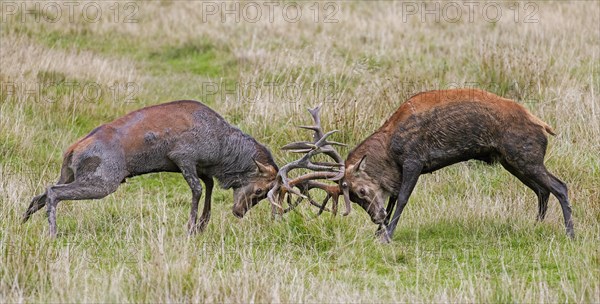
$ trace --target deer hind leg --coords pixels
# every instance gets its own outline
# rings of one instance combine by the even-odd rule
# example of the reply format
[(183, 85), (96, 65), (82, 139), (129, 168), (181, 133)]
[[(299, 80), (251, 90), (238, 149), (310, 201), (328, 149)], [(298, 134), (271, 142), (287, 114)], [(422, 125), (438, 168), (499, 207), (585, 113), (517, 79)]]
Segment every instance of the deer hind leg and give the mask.
[(547, 189), (539, 185), (532, 179), (526, 176), (517, 169), (506, 162), (503, 161), (502, 164), (504, 168), (517, 178), (524, 184), (529, 188), (536, 193), (538, 200), (538, 210), (537, 221), (543, 221), (546, 215), (547, 210), (550, 191)]
[(525, 174), (535, 181), (538, 184), (547, 189), (558, 199), (562, 209), (567, 236), (574, 239), (574, 232), (571, 207), (568, 198), (568, 190), (566, 184), (548, 172), (545, 166), (541, 165), (528, 170)]
[(514, 150), (513, 145), (508, 145), (504, 152), (504, 161), (514, 168), (519, 168), (518, 172), (522, 174), (524, 178), (530, 180), (542, 190), (541, 195), (538, 195), (539, 201), (539, 218), (543, 218), (546, 212), (547, 204), (546, 196), (545, 192), (550, 192), (558, 199), (562, 209), (567, 234), (570, 238), (574, 238), (573, 224), (571, 216), (572, 212), (568, 197), (568, 193), (566, 184), (551, 174), (546, 168), (543, 163), (547, 141), (545, 137), (540, 137), (544, 140), (535, 140), (530, 137), (526, 137), (513, 136), (512, 140), (519, 140), (519, 145), (527, 149)]
[(75, 180), (73, 183), (57, 185), (49, 187), (45, 194), (47, 197), (46, 204), (51, 237), (55, 237), (57, 229), (56, 226), (56, 208), (59, 201), (68, 200), (100, 199), (114, 192), (119, 185), (118, 181), (114, 182), (95, 179), (93, 180)]
[(23, 215), (22, 219), (22, 223), (24, 223), (28, 221), (31, 216), (32, 215), (39, 210), (43, 208), (46, 204), (47, 195), (45, 191), (44, 193), (34, 197), (30, 203), (29, 207)]
[[(523, 167), (519, 172), (527, 179), (530, 180), (542, 189), (553, 194), (558, 199), (562, 209), (566, 230), (567, 237), (574, 238), (574, 231), (572, 219), (572, 212), (568, 197), (568, 190), (566, 184), (548, 172), (542, 161), (538, 162), (529, 163), (522, 161)], [(540, 216), (542, 219), (545, 214), (547, 206), (547, 200), (544, 196), (544, 191), (540, 201)], [(514, 168), (518, 167), (513, 165)]]
[[(47, 192), (45, 192), (33, 198), (28, 208), (24, 214), (22, 219), (22, 223), (27, 222), (31, 216), (36, 212), (43, 208), (46, 204), (47, 196)], [(68, 164), (63, 164), (61, 171), (61, 175), (56, 185), (64, 184), (68, 184), (74, 181), (74, 175), (72, 170), (68, 166)]]

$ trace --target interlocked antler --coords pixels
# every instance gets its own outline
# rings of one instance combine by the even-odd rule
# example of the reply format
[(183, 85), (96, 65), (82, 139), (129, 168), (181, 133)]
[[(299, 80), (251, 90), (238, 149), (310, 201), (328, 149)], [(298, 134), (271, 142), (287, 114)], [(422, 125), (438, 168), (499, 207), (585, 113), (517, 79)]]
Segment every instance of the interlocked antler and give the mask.
[[(284, 165), (278, 172), (276, 184), (267, 195), (272, 205), (273, 215), (278, 211), (285, 213), (290, 211), (294, 208), (304, 199), (308, 199), (311, 204), (320, 208), (319, 215), (325, 210), (330, 211), (325, 207), (330, 197), (333, 201), (332, 213), (336, 214), (339, 196), (341, 193), (338, 185), (333, 185), (315, 181), (315, 180), (322, 179), (333, 181), (338, 181), (342, 179), (344, 175), (344, 163), (342, 158), (332, 146), (346, 146), (341, 143), (327, 140), (328, 137), (338, 130), (334, 130), (326, 133), (322, 131), (319, 114), (321, 105), (313, 109), (308, 109), (314, 121), (315, 126), (300, 126), (300, 128), (307, 129), (314, 131), (312, 142), (302, 141), (289, 144), (281, 148), (296, 153), (306, 153), (302, 158)], [(327, 194), (325, 199), (321, 205), (317, 203), (310, 197), (309, 190), (316, 188), (324, 190)], [(291, 170), (301, 168), (316, 171), (298, 177), (289, 181), (288, 174)], [(310, 158), (319, 154), (325, 154), (332, 158), (335, 162), (312, 162)], [(283, 210), (282, 203), (287, 195), (288, 208)], [(349, 201), (347, 201), (344, 215), (348, 215), (350, 211)], [(292, 202), (291, 194), (298, 196), (294, 204)]]

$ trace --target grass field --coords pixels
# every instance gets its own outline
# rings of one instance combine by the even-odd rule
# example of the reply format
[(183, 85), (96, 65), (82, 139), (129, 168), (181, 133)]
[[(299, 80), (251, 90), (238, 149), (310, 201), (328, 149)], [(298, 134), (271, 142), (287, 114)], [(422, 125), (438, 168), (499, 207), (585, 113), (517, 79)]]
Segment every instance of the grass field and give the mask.
[[(543, 302), (600, 302), (600, 34), (597, 30), (600, 2), (474, 2), (472, 9), (461, 2), (386, 2), (228, 2), (141, 1), (137, 2), (2, 2), (0, 35), (0, 302)], [(278, 149), (289, 141), (306, 139), (310, 135), (294, 126), (311, 122), (305, 109), (322, 102), (324, 128), (341, 130), (334, 138), (352, 147), (374, 131), (406, 98), (420, 91), (466, 86), (481, 88), (518, 101), (555, 129), (558, 135), (549, 139), (546, 167), (568, 184), (574, 219), (576, 240), (566, 239), (559, 202), (551, 196), (547, 220), (536, 224), (537, 200), (532, 192), (502, 168), (477, 162), (462, 163), (420, 178), (390, 245), (382, 245), (374, 238), (375, 226), (358, 206), (349, 217), (315, 216), (316, 210), (304, 204), (275, 222), (265, 200), (239, 221), (231, 214), (232, 192), (218, 189), (214, 195), (212, 219), (204, 234), (188, 238), (185, 231), (192, 196), (181, 175), (162, 173), (133, 178), (103, 200), (59, 203), (57, 240), (49, 239), (45, 212), (39, 212), (24, 226), (19, 221), (31, 199), (57, 180), (64, 149), (93, 128), (140, 107), (178, 99), (195, 99), (205, 102), (231, 122), (269, 147), (280, 165), (295, 158)], [(237, 6), (237, 12), (226, 14), (228, 8)], [(421, 15), (426, 8), (435, 13)]]

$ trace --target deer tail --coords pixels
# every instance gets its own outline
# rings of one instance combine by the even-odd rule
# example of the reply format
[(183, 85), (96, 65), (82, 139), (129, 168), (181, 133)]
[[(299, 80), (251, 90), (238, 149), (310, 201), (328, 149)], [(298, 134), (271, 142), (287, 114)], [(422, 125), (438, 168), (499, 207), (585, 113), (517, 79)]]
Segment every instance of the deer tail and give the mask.
[(546, 132), (551, 135), (556, 135), (555, 131), (553, 130), (551, 126), (550, 126), (546, 123), (534, 115), (528, 112), (529, 116), (529, 119), (534, 123), (542, 127), (545, 131)]

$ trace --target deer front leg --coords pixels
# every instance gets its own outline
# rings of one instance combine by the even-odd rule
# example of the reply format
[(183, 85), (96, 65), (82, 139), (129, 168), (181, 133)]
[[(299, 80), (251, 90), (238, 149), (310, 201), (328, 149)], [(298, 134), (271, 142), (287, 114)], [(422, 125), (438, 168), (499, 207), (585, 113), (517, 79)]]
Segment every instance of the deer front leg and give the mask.
[(199, 223), (196, 225), (195, 230), (197, 232), (203, 232), (207, 225), (210, 219), (211, 211), (211, 198), (214, 185), (214, 181), (213, 181), (212, 177), (206, 176), (201, 175), (200, 177), (205, 185), (206, 191), (203, 210)]
[(384, 238), (384, 241), (390, 241), (397, 225), (400, 217), (417, 182), (422, 170), (423, 166), (421, 163), (413, 161), (408, 161), (403, 164), (402, 171), (402, 181), (396, 204), (396, 209), (390, 223), (386, 228), (387, 234), (387, 238)]
[(197, 213), (199, 202), (202, 192), (202, 187), (199, 179), (197, 174), (196, 167), (192, 162), (179, 159), (175, 158), (176, 159), (172, 159), (180, 170), (192, 192), (192, 201), (189, 221), (188, 222), (188, 234), (191, 235), (195, 233), (195, 229), (197, 217)]
[[(386, 228), (392, 216), (392, 213), (397, 200), (397, 196), (390, 196), (386, 209), (386, 211), (387, 215), (385, 219), (384, 224), (379, 225), (377, 230), (376, 231), (376, 236), (380, 238), (388, 238)], [(382, 240), (383, 243), (386, 240)], [(388, 240), (387, 242), (391, 241), (392, 240)]]

